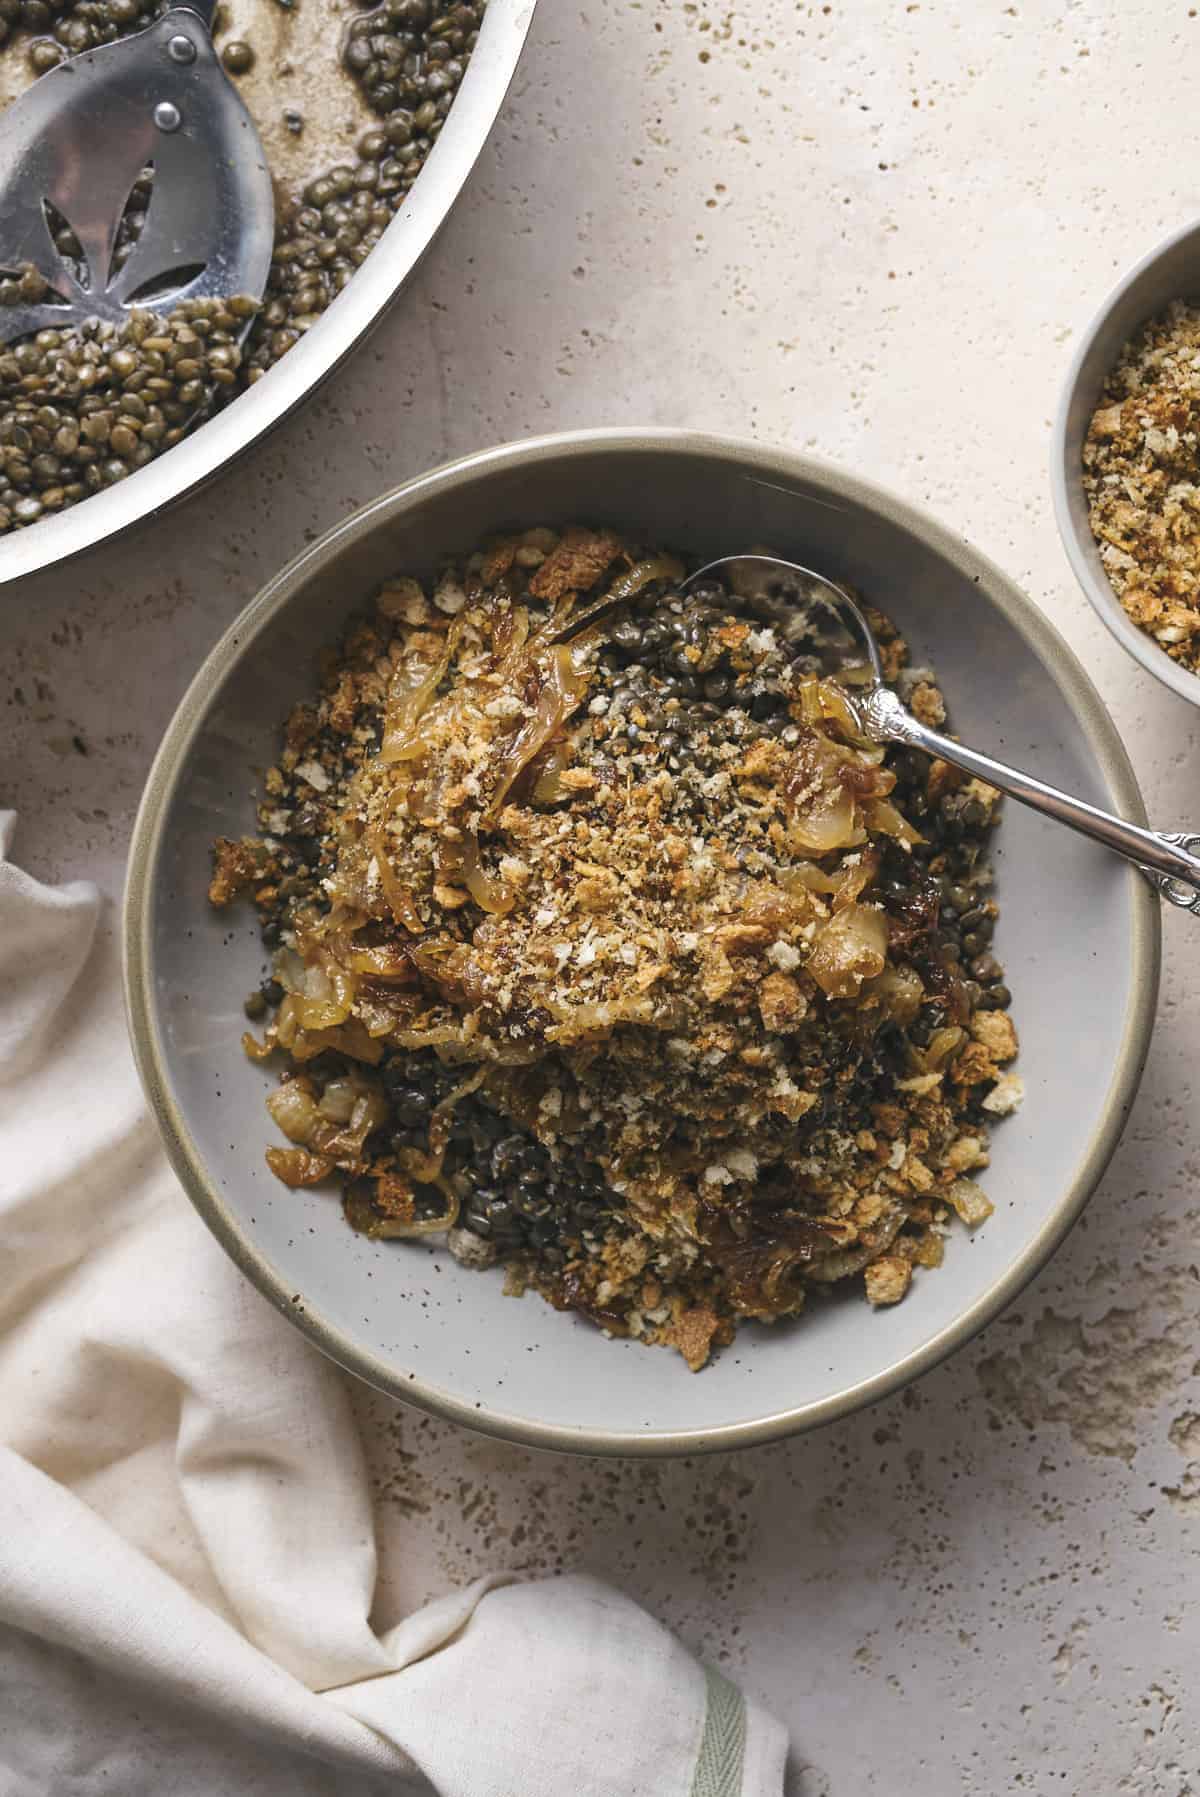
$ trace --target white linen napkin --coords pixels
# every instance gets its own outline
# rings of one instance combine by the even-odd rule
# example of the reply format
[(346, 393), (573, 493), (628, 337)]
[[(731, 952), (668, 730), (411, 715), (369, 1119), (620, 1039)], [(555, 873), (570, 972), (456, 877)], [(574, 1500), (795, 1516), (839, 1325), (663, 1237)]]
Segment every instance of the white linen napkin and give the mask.
[[(783, 1731), (628, 1599), (583, 1576), (522, 1583), (498, 1575), (432, 1603), (381, 1637), (369, 1625), (377, 1562), (367, 1478), (341, 1377), (244, 1282), (194, 1214), (163, 1158), (126, 1047), (113, 923), (91, 885), (41, 886), (8, 860), (16, 818), (0, 811), (0, 1625), (72, 1650), (165, 1703), (197, 1706), (217, 1724), (310, 1753), (321, 1761), (394, 1774), (398, 1791), (424, 1776), (447, 1797), (779, 1797), (785, 1750)], [(103, 1765), (81, 1772), (68, 1728), (53, 1730), (0, 1679), (0, 1792), (33, 1797), (112, 1795)]]

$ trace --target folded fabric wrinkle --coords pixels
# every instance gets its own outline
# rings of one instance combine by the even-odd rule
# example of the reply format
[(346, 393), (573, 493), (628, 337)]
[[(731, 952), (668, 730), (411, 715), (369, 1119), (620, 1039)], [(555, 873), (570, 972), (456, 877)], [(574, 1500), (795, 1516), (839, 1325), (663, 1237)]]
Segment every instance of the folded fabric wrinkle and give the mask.
[[(377, 1546), (366, 1470), (342, 1375), (299, 1337), (237, 1273), (191, 1210), (156, 1143), (125, 1042), (114, 922), (91, 884), (42, 885), (10, 861), (16, 818), (0, 811), (0, 1788), (31, 1797), (110, 1793), (111, 1749), (82, 1770), (75, 1726), (50, 1730), (43, 1705), (22, 1702), (23, 1678), (4, 1678), (6, 1641), (37, 1655), (83, 1656), (99, 1677), (133, 1682), (137, 1715), (181, 1705), (237, 1738), (290, 1748), (401, 1790), (430, 1786), (450, 1797), (598, 1797), (637, 1791), (660, 1797), (777, 1797), (783, 1787), (784, 1731), (628, 1598), (583, 1575), (525, 1582), (494, 1573), (432, 1602), (383, 1635), (371, 1628)], [(184, 1767), (176, 1765), (173, 1791), (186, 1797)], [(82, 1705), (85, 1684), (62, 1674)]]

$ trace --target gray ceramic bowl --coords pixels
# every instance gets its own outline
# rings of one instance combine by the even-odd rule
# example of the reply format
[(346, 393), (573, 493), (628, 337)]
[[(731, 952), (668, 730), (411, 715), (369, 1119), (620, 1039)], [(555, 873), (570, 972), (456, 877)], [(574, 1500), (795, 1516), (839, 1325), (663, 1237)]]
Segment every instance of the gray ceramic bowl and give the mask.
[(262, 1164), (271, 1128), (262, 1104), (272, 1079), (241, 1056), (241, 997), (262, 976), (263, 958), (252, 918), (215, 917), (204, 900), (212, 838), (252, 828), (252, 789), (276, 751), (278, 722), (312, 683), (314, 653), (387, 573), (432, 570), (438, 557), (512, 521), (602, 520), (709, 556), (757, 541), (858, 584), (904, 627), (920, 660), (935, 659), (960, 732), (1096, 802), (1142, 820), (1140, 794), (1114, 727), (1077, 662), (1038, 612), (1002, 574), (930, 519), (851, 475), (820, 463), (732, 441), (649, 430), (576, 434), (507, 446), (445, 467), (376, 501), (308, 549), (247, 608), (198, 673), (159, 751), (136, 824), (125, 918), (128, 1000), (137, 1059), (170, 1156), (192, 1200), (238, 1264), (317, 1345), (371, 1383), (446, 1417), (530, 1444), (586, 1452), (678, 1453), (755, 1443), (823, 1422), (885, 1395), (963, 1343), (1009, 1301), (1061, 1240), (1103, 1171), (1134, 1096), (1152, 1024), (1159, 966), (1159, 905), (1140, 876), (1086, 841), (1012, 806), (1000, 833), (998, 953), (1008, 968), (1023, 1045), (1025, 1108), (998, 1129), (987, 1186), (998, 1209), (978, 1233), (953, 1232), (945, 1263), (894, 1309), (873, 1314), (859, 1298), (817, 1305), (797, 1326), (748, 1330), (707, 1371), (693, 1377), (675, 1355), (614, 1341), (533, 1299), (505, 1299), (498, 1276), (464, 1271), (439, 1250), (352, 1236), (331, 1197), (282, 1189)]
[(1128, 618), (1108, 581), (1091, 528), (1082, 485), (1082, 444), (1106, 379), (1131, 335), (1175, 298), (1200, 298), (1200, 224), (1192, 224), (1175, 233), (1144, 257), (1109, 294), (1078, 344), (1065, 381), (1054, 426), (1051, 467), (1052, 492), (1059, 529), (1070, 563), (1090, 602), (1113, 635), (1152, 674), (1190, 703), (1200, 706), (1200, 678), (1176, 662)]

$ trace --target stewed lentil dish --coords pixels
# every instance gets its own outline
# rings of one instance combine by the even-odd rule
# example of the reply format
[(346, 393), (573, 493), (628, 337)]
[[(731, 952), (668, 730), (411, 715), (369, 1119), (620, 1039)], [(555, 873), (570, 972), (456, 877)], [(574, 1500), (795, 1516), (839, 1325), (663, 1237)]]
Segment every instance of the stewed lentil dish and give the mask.
[[(44, 330), (0, 350), (0, 532), (28, 526), (128, 477), (254, 383), (310, 329), (370, 253), (416, 180), (446, 118), (478, 36), (486, 0), (370, 0), (342, 28), (330, 8), (329, 69), (305, 70), (316, 104), (331, 109), (353, 104), (371, 120), (358, 139), (356, 159), (320, 167), (292, 186), (277, 177), (275, 255), (261, 306), (248, 299), (184, 301), (166, 317), (135, 309), (123, 325), (91, 320), (77, 328)], [(0, 60), (22, 58), (34, 78), (70, 56), (145, 28), (165, 9), (166, 0), (0, 0)], [(226, 69), (235, 79), (249, 74), (257, 61), (252, 37), (292, 18), (295, 0), (258, 0), (266, 17), (254, 18), (245, 38), (230, 36), (218, 8), (216, 35)], [(128, 197), (114, 253), (114, 271), (134, 254), (153, 196), (153, 171), (147, 169)], [(0, 306), (38, 302), (49, 292), (45, 273), (30, 266), (0, 275)], [(85, 279), (81, 247), (68, 219), (59, 219), (54, 246), (74, 277)], [(291, 107), (285, 114), (287, 133), (303, 141), (306, 115)], [(329, 0), (304, 0), (304, 5), (328, 7)]]
[[(220, 908), (251, 892), (275, 966), (245, 1007), (265, 1031), (243, 1037), (247, 1053), (281, 1069), (268, 1109), (290, 1145), (266, 1150), (272, 1172), (292, 1188), (340, 1181), (349, 1224), (372, 1238), (442, 1236), (460, 1261), (506, 1268), (509, 1291), (532, 1289), (616, 1335), (674, 1347), (695, 1370), (748, 1319), (774, 1323), (843, 1281), (857, 1280), (874, 1306), (902, 1299), (916, 1269), (938, 1267), (952, 1217), (978, 1225), (992, 1209), (973, 1176), (988, 1163), (988, 1123), (1020, 1102), (1009, 994), (990, 946), (996, 918), (987, 853), (999, 795), (940, 761), (872, 743), (855, 722), (851, 680), (823, 675), (784, 584), (756, 594), (701, 580), (684, 592), (685, 560), (596, 528), (514, 530), (426, 581), (394, 578), (322, 662), (319, 696), (292, 711), (258, 811), (259, 835), (216, 843), (210, 900)], [(944, 722), (942, 695), (886, 619), (872, 612), (890, 678), (930, 722)]]

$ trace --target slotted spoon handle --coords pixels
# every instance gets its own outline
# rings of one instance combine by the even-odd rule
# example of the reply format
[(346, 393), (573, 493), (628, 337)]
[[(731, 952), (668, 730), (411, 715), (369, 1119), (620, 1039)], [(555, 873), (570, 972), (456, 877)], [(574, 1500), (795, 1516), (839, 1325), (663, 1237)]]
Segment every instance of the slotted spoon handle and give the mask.
[(938, 757), (1124, 857), (1140, 869), (1166, 902), (1200, 916), (1200, 834), (1192, 832), (1159, 833), (1117, 818), (1034, 777), (960, 743), (921, 723), (888, 686), (876, 686), (856, 704), (870, 734), (878, 740), (904, 744)]

